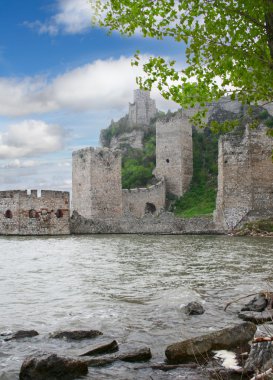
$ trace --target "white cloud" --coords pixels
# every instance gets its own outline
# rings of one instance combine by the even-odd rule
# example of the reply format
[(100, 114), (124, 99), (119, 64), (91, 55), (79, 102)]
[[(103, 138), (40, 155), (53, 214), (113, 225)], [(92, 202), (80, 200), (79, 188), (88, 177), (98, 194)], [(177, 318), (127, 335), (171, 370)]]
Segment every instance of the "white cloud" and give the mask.
[(132, 69), (130, 58), (121, 57), (119, 60), (98, 60), (93, 63), (78, 68), (56, 78), (52, 84), (47, 89), (47, 98), (53, 98), (60, 108), (71, 108), (77, 111), (106, 109), (124, 107), (124, 102), (128, 102), (132, 95), (131, 91), (135, 86), (135, 75), (141, 71)]
[[(89, 64), (79, 67), (57, 77), (50, 81), (45, 78), (38, 77), (19, 79), (10, 79), (0, 78), (0, 115), (5, 116), (19, 116), (30, 115), (34, 113), (46, 113), (52, 111), (64, 109), (75, 111), (103, 111), (111, 109), (124, 109), (132, 98), (133, 89), (136, 88), (135, 79), (136, 76), (143, 74), (141, 67), (131, 67), (131, 58), (121, 57), (118, 59), (98, 60)], [(154, 98), (160, 102), (160, 109), (174, 108), (174, 103), (162, 101), (158, 91), (153, 92)], [(143, 62), (148, 59), (144, 55), (142, 58)]]
[(32, 160), (23, 160), (15, 159), (0, 165), (1, 168), (5, 169), (24, 168), (31, 168), (37, 166), (37, 162), (36, 162)]
[[(0, 159), (9, 159), (29, 156), (33, 156), (44, 153), (48, 153), (57, 151), (63, 148), (65, 136), (64, 130), (60, 127), (56, 125), (50, 125), (38, 120), (24, 120), (26, 121), (10, 125), (5, 133), (0, 133)], [(14, 161), (14, 163), (19, 165), (21, 161)]]
[(90, 2), (87, 0), (58, 0), (56, 6), (57, 10), (55, 15), (48, 20), (44, 22), (37, 20), (33, 22), (25, 22), (25, 25), (32, 29), (37, 30), (41, 34), (46, 34), (55, 35), (60, 33), (71, 34), (76, 34), (85, 32), (89, 29), (91, 29), (91, 25), (92, 11)]
[(46, 91), (47, 84), (44, 78), (36, 77), (31, 78), (25, 78), (21, 79), (13, 78), (12, 79), (0, 78), (0, 115), (7, 116), (16, 116), (25, 115), (33, 113), (41, 113), (56, 109), (57, 108), (50, 98), (46, 97), (44, 92)]

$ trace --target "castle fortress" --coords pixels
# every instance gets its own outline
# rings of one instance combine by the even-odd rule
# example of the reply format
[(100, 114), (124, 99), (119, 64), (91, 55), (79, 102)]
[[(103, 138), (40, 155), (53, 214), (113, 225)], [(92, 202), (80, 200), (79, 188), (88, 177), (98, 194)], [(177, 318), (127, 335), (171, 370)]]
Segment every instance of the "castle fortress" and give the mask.
[[(137, 218), (142, 218), (146, 214), (159, 215), (165, 208), (166, 192), (178, 197), (183, 195), (189, 187), (191, 181), (193, 169), (192, 164), (192, 128), (188, 117), (184, 116), (182, 112), (178, 112), (175, 116), (163, 118), (156, 123), (156, 168), (154, 172), (156, 179), (156, 184), (146, 188), (122, 189), (121, 180), (121, 151), (105, 148), (85, 148), (73, 153), (72, 185), (73, 189), (72, 209), (85, 218), (90, 219), (118, 219), (122, 217), (131, 215)], [(156, 114), (155, 102), (151, 100), (149, 92), (134, 90), (134, 103), (129, 105), (129, 126), (137, 125), (148, 126), (151, 120)]]
[[(187, 219), (178, 218), (166, 210), (166, 195), (180, 197), (189, 189), (193, 172), (192, 127), (189, 118), (192, 112), (179, 111), (173, 115), (168, 114), (156, 120), (156, 167), (154, 171), (155, 179), (154, 185), (144, 188), (122, 189), (121, 174), (121, 151), (113, 148), (97, 148), (89, 147), (73, 152), (72, 179), (72, 215), (70, 219), (69, 200), (69, 193), (56, 191), (42, 191), (40, 195), (35, 191), (0, 191), (0, 235), (56, 235), (74, 233), (164, 233), (172, 234), (195, 233), (213, 233), (226, 232), (241, 226), (244, 222), (270, 218), (273, 214), (273, 165), (271, 157), (273, 146), (273, 139), (267, 135), (265, 126), (261, 125), (256, 129), (246, 128), (242, 135), (226, 134), (219, 139), (218, 173), (218, 189), (214, 220), (208, 217)], [(129, 105), (128, 123), (132, 131), (137, 131), (133, 127), (141, 126), (145, 128), (157, 114), (155, 103), (150, 97), (150, 93), (135, 89), (133, 103)], [(224, 105), (219, 104), (221, 112), (225, 112)], [(240, 105), (235, 102), (234, 108), (240, 109)], [(131, 133), (132, 143), (134, 138), (137, 134)], [(228, 107), (232, 109), (232, 104), (228, 102)]]

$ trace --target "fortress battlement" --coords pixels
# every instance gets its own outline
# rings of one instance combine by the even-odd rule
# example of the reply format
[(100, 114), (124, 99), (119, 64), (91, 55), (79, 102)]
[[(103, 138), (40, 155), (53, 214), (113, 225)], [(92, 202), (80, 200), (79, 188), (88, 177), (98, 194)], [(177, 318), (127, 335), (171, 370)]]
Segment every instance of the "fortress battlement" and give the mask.
[(27, 191), (27, 190), (12, 190), (10, 191), (0, 191), (0, 234), (5, 235), (61, 235), (70, 233), (70, 196), (69, 192), (45, 190), (39, 192), (36, 190)]
[(146, 193), (153, 190), (163, 186), (162, 185), (166, 182), (165, 181), (164, 178), (160, 178), (157, 183), (153, 185), (148, 186), (144, 188), (137, 188), (127, 189), (123, 189), (121, 190), (125, 193), (134, 193), (138, 192), (142, 193), (142, 192)]
[(48, 190), (39, 190), (41, 191), (35, 190), (30, 190), (30, 192), (27, 190), (8, 190), (6, 191), (0, 191), (0, 198), (12, 198), (17, 197), (29, 199), (33, 198), (34, 199), (39, 198), (37, 199), (42, 199), (47, 198), (45, 199), (57, 198), (61, 199), (68, 198), (68, 200), (70, 195), (69, 192), (62, 191)]
[(162, 177), (157, 183), (146, 188), (122, 189), (122, 197), (123, 211), (124, 215), (131, 214), (138, 218), (142, 218), (145, 214), (149, 213), (157, 215), (164, 210), (165, 206), (166, 192), (166, 188), (165, 181)]

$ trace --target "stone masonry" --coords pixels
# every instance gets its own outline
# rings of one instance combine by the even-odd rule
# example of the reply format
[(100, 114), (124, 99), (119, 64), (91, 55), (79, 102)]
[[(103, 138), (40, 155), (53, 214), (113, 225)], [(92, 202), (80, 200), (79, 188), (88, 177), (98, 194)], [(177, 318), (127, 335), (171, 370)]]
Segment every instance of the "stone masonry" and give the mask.
[(188, 117), (180, 111), (173, 116), (167, 116), (157, 121), (156, 126), (156, 164), (155, 175), (159, 177), (164, 177), (166, 182), (166, 192), (178, 197), (182, 196), (188, 189), (192, 178), (193, 169), (192, 156), (192, 127)]
[(272, 161), (273, 139), (266, 134), (266, 128), (261, 125), (256, 129), (246, 128), (245, 132), (243, 136), (237, 136), (233, 134), (222, 136), (219, 141), (218, 174), (218, 189), (215, 216), (215, 221), (218, 228), (224, 230), (231, 230), (238, 226), (243, 222), (271, 217), (273, 213), (273, 165)]
[(137, 89), (138, 90), (134, 90), (134, 103), (129, 103), (129, 124), (132, 128), (137, 125), (137, 126), (148, 125), (153, 117), (155, 117), (157, 112), (156, 107), (155, 101), (150, 98), (150, 92)]
[(0, 191), (0, 235), (64, 235), (70, 233), (70, 226), (69, 222), (70, 216), (70, 208), (69, 193), (67, 192), (41, 190), (41, 196), (39, 197), (36, 190), (32, 190), (30, 194), (26, 191), (15, 190), (13, 191)]
[(72, 187), (73, 196), (72, 199), (72, 208), (85, 218), (119, 218), (122, 214), (122, 199), (121, 176), (121, 153), (117, 150), (111, 150), (107, 148), (95, 148), (89, 147), (73, 152)]
[(122, 191), (123, 203), (123, 210), (124, 216), (128, 215), (132, 215), (138, 218), (143, 218), (147, 214), (151, 214), (155, 216), (161, 213), (165, 208), (165, 197), (166, 199), (165, 190), (165, 183), (164, 179), (160, 179), (158, 183), (147, 188), (125, 189)]

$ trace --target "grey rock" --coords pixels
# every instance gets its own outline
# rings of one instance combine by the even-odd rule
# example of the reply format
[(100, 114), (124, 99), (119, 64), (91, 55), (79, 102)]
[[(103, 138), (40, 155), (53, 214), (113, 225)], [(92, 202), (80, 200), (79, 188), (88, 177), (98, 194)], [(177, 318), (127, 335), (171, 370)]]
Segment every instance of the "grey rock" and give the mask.
[(101, 332), (97, 330), (75, 330), (73, 331), (61, 331), (50, 334), (50, 338), (58, 339), (62, 339), (64, 338), (70, 340), (80, 340), (94, 338), (103, 334)]
[(130, 353), (125, 354), (118, 357), (120, 361), (131, 362), (147, 361), (149, 360), (153, 357), (152, 356), (150, 348), (144, 348), (137, 351)]
[(39, 335), (37, 331), (33, 330), (19, 330), (13, 334), (12, 335), (12, 336), (5, 338), (4, 341), (17, 340), (26, 338), (30, 338)]
[(126, 362), (142, 362), (150, 360), (152, 357), (151, 350), (148, 348), (143, 348), (132, 352), (119, 355), (110, 355), (106, 357), (102, 357), (96, 358), (87, 359), (86, 362), (89, 366), (95, 367), (108, 365), (118, 360)]
[(254, 371), (258, 370), (262, 372), (266, 371), (267, 370), (272, 367), (273, 363), (273, 342), (271, 341), (262, 341), (264, 342), (259, 342), (251, 344), (251, 349), (249, 355), (245, 364), (244, 369), (246, 371)]
[(273, 320), (273, 310), (266, 310), (262, 312), (247, 311), (238, 313), (238, 317), (243, 320), (252, 322), (256, 324), (262, 324), (266, 322), (271, 321)]
[(212, 350), (228, 349), (243, 345), (253, 338), (256, 331), (256, 325), (250, 322), (245, 322), (238, 325), (220, 330), (215, 332), (169, 345), (166, 349), (165, 354), (169, 362), (180, 363), (201, 355)]
[(31, 356), (25, 359), (21, 367), (19, 379), (22, 380), (71, 380), (76, 379), (88, 373), (88, 368), (87, 364), (83, 361), (77, 360), (70, 358), (57, 356), (56, 354), (42, 354), (35, 356)]
[(115, 340), (110, 343), (102, 345), (95, 347), (90, 347), (87, 352), (86, 350), (81, 354), (78, 356), (93, 356), (97, 355), (106, 354), (118, 351), (119, 349), (118, 344)]
[(261, 294), (252, 299), (252, 300), (241, 309), (241, 311), (249, 311), (260, 312), (264, 311), (268, 304), (268, 301), (265, 296)]
[(205, 311), (203, 307), (200, 303), (196, 302), (190, 302), (189, 304), (185, 306), (182, 310), (188, 315), (202, 315)]

